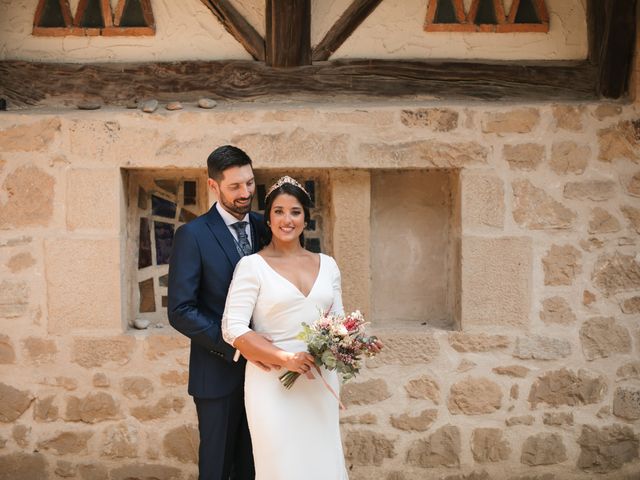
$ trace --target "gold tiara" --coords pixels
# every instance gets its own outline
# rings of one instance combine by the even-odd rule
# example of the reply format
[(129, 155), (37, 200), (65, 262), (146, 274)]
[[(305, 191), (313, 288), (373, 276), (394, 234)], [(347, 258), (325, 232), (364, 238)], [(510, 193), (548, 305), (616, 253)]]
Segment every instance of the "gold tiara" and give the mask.
[(279, 179), (270, 187), (265, 196), (266, 199), (272, 192), (280, 187), (285, 184), (290, 184), (302, 190), (310, 200), (310, 195), (300, 183), (293, 178), (287, 175), (285, 175)]

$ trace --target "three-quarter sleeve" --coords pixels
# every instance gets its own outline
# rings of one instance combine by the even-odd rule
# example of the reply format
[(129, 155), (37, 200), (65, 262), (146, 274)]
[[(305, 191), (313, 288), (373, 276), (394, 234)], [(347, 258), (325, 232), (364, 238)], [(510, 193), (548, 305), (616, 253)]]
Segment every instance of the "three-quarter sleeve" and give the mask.
[(331, 312), (338, 315), (344, 315), (344, 309), (342, 299), (341, 276), (340, 271), (337, 264), (333, 258), (329, 256), (332, 267), (332, 280), (333, 296), (333, 300), (331, 308)]
[(260, 288), (260, 279), (256, 270), (254, 260), (250, 255), (242, 258), (237, 264), (227, 296), (222, 322), (222, 334), (225, 341), (232, 345), (238, 337), (250, 331), (249, 326)]

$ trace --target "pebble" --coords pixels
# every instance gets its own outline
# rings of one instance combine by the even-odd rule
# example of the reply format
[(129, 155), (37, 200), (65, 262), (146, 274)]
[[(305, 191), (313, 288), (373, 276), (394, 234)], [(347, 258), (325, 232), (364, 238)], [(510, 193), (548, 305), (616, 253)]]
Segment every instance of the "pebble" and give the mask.
[(138, 107), (138, 101), (135, 99), (130, 99), (126, 104), (126, 108), (129, 109), (137, 109)]
[(181, 110), (183, 109), (183, 108), (182, 104), (178, 101), (173, 101), (175, 102), (170, 102), (165, 106), (166, 110), (172, 111)]
[(80, 102), (77, 106), (78, 109), (83, 110), (95, 110), (100, 109), (102, 105), (100, 103), (93, 101), (83, 101), (85, 102)]
[(211, 109), (217, 106), (217, 102), (215, 100), (207, 98), (200, 98), (198, 101), (198, 105), (200, 108), (207, 109)]
[(156, 111), (158, 107), (158, 101), (154, 99), (143, 102), (142, 111), (146, 113), (152, 113)]
[(140, 318), (136, 318), (133, 323), (135, 328), (140, 330), (145, 329), (150, 325), (150, 321), (147, 319)]

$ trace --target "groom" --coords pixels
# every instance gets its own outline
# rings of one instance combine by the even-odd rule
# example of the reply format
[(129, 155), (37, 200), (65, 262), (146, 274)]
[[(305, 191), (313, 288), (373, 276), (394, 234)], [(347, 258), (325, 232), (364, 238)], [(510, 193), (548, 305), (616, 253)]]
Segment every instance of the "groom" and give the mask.
[(199, 459), (199, 480), (253, 480), (255, 475), (250, 437), (245, 413), (243, 392), (245, 360), (234, 362), (234, 349), (223, 341), (221, 334), (221, 320), (229, 287), (235, 266), (241, 257), (256, 252), (264, 232), (262, 216), (250, 211), (255, 189), (255, 182), (251, 159), (239, 148), (227, 145), (215, 149), (207, 159), (209, 188), (215, 193), (218, 199), (209, 212), (182, 226), (176, 231), (170, 260), (168, 294), (168, 313), (170, 324), (191, 339), (188, 393), (193, 396), (197, 412), (200, 436)]

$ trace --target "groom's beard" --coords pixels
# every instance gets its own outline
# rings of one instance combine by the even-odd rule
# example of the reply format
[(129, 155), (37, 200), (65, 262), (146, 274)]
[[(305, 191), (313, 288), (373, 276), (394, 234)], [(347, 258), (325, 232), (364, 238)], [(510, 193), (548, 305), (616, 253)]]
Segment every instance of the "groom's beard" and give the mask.
[(220, 192), (220, 196), (219, 200), (222, 205), (224, 209), (233, 214), (244, 215), (251, 211), (251, 204), (253, 197), (253, 193), (251, 196), (230, 201)]

